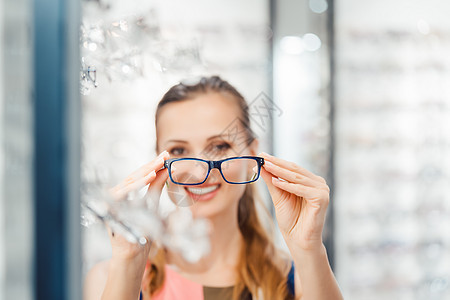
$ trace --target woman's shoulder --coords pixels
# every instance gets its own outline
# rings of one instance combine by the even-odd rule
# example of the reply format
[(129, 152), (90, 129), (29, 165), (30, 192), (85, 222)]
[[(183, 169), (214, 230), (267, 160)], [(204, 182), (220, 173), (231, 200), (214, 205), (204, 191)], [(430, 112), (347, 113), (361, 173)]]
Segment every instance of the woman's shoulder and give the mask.
[(83, 290), (84, 298), (82, 298), (86, 300), (93, 299), (100, 299), (107, 281), (109, 265), (109, 260), (105, 260), (96, 264), (90, 269), (85, 278), (84, 287), (84, 292)]

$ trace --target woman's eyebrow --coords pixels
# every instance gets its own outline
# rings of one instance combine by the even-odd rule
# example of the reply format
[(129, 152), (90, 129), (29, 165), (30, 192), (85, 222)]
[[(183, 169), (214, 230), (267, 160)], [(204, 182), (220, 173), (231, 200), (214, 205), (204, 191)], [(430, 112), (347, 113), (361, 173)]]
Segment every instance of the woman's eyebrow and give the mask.
[(180, 140), (172, 139), (174, 140), (170, 140), (166, 141), (166, 144), (171, 142), (176, 143), (188, 143), (188, 142), (184, 140)]
[(212, 136), (206, 139), (208, 140), (208, 141), (212, 139), (219, 138), (224, 139), (224, 136), (226, 135), (220, 134)]
[[(225, 136), (226, 138), (226, 135), (220, 134), (212, 136), (208, 138), (207, 137), (207, 142), (208, 141), (219, 138), (226, 141)], [(172, 143), (181, 143), (188, 144), (189, 142), (185, 140), (173, 139), (166, 141), (165, 144)]]

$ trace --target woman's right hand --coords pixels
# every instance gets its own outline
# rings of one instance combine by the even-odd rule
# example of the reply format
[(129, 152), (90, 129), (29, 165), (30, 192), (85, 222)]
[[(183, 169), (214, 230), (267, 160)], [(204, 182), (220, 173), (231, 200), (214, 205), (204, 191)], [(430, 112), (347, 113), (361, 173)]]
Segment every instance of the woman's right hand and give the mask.
[[(112, 246), (112, 259), (106, 263), (100, 263), (93, 267), (86, 277), (86, 282), (84, 290), (84, 300), (113, 299), (138, 299), (141, 288), (142, 281), (150, 249), (150, 242), (143, 245), (130, 243), (122, 236), (109, 230), (108, 230)], [(168, 152), (164, 151), (157, 157), (128, 176), (123, 182), (112, 189), (110, 194), (118, 201), (123, 201), (131, 191), (136, 191), (145, 186), (149, 185), (147, 193), (153, 201), (158, 201), (165, 182), (168, 178), (168, 174), (167, 169), (163, 169), (164, 161), (169, 158)]]
[[(149, 184), (147, 195), (154, 201), (158, 201), (165, 183), (168, 178), (168, 174), (167, 169), (162, 169), (164, 165), (164, 161), (170, 157), (168, 151), (164, 151), (150, 162), (141, 167), (128, 176), (123, 182), (111, 189), (112, 196), (117, 201), (123, 201), (130, 192), (136, 191)], [(138, 243), (131, 243), (118, 233), (112, 232), (110, 229), (108, 230), (112, 247), (112, 261), (125, 261), (129, 262), (133, 261), (140, 265), (145, 265), (150, 249), (150, 244), (148, 241), (145, 245), (141, 245)]]

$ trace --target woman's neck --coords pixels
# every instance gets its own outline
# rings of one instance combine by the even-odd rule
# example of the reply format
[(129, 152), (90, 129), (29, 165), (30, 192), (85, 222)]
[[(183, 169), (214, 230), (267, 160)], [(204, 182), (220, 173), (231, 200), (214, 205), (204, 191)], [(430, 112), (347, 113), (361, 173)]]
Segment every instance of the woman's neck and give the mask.
[(212, 225), (212, 231), (210, 235), (210, 242), (211, 248), (210, 253), (195, 264), (188, 263), (180, 258), (179, 255), (169, 255), (169, 262), (176, 265), (180, 274), (189, 279), (207, 286), (229, 286), (234, 285), (235, 281), (236, 268), (238, 263), (243, 242), (243, 238), (238, 226), (237, 213), (230, 215), (221, 213), (209, 219)]
[(212, 225), (212, 231), (210, 236), (211, 250), (210, 255), (207, 256), (212, 258), (212, 260), (228, 264), (236, 264), (240, 254), (243, 238), (238, 225), (237, 212), (232, 219), (223, 214), (210, 218)]

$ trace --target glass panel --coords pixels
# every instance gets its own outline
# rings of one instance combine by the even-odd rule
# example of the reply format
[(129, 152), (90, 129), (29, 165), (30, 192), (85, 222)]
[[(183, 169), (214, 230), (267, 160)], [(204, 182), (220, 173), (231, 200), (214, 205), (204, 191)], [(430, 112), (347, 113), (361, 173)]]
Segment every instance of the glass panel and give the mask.
[[(82, 124), (82, 200), (86, 202), (101, 203), (104, 198), (104, 192), (119, 183), (131, 172), (155, 157), (156, 139), (154, 112), (161, 95), (171, 86), (181, 80), (207, 74), (218, 74), (227, 79), (241, 92), (248, 102), (255, 133), (261, 146), (260, 150), (270, 152), (271, 119), (270, 115), (271, 99), (271, 31), (270, 24), (269, 1), (249, 0), (243, 5), (241, 1), (222, 1), (212, 4), (202, 1), (155, 2), (151, 1), (125, 2), (121, 1), (95, 1), (83, 0), (81, 6), (83, 11), (81, 34), (82, 80), (81, 84), (83, 117)], [(86, 222), (89, 227), (83, 229), (83, 270), (84, 274), (98, 262), (111, 257), (109, 239), (103, 224)], [(169, 183), (170, 189), (164, 187), (159, 204), (159, 209), (168, 215), (176, 211), (176, 205), (185, 206), (193, 204), (186, 197), (185, 188)], [(238, 118), (214, 132), (226, 137), (239, 145), (234, 151), (233, 156), (243, 155), (247, 146), (241, 139), (242, 126)], [(193, 157), (208, 157), (210, 148), (196, 148)], [(263, 193), (265, 203), (272, 204), (267, 194)], [(199, 14), (186, 14), (187, 11), (197, 11)], [(183, 247), (190, 251), (196, 247)]]
[(252, 159), (231, 159), (223, 162), (221, 168), (222, 166), (222, 172), (226, 180), (230, 182), (237, 183), (250, 181), (256, 178), (257, 173), (258, 169), (257, 170), (258, 165), (256, 160)]

